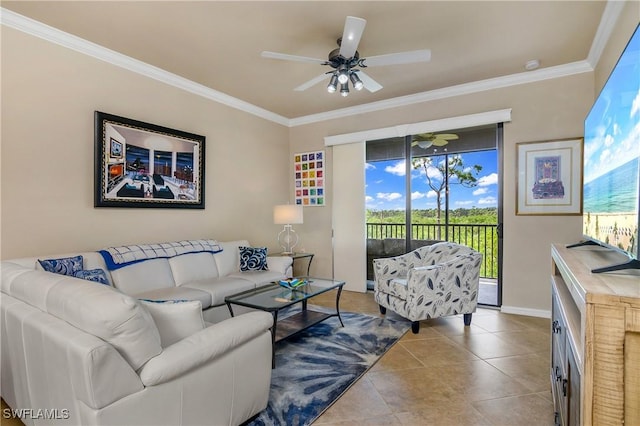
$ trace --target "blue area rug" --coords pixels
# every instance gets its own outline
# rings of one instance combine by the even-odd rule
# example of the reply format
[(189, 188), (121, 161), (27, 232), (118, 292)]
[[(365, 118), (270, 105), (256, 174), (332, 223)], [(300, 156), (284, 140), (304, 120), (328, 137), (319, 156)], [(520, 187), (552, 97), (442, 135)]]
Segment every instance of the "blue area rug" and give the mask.
[(362, 375), (409, 329), (411, 323), (346, 312), (341, 312), (344, 329), (336, 317), (330, 318), (293, 337), (276, 344), (276, 367), (273, 371), (268, 407), (248, 424), (252, 426), (301, 426), (310, 424), (337, 399)]

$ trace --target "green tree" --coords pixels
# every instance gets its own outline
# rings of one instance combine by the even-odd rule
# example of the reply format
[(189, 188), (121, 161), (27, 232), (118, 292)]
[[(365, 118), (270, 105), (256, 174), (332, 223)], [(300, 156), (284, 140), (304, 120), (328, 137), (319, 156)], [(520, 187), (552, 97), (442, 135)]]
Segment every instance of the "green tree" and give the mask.
[(441, 225), (441, 220), (443, 196), (448, 196), (450, 184), (458, 184), (467, 187), (474, 187), (478, 185), (477, 176), (482, 169), (482, 165), (474, 165), (468, 168), (464, 167), (462, 156), (458, 155), (442, 155), (438, 156), (418, 157), (412, 160), (412, 166), (414, 170), (423, 170), (428, 186), (436, 193), (437, 211), (437, 223)]

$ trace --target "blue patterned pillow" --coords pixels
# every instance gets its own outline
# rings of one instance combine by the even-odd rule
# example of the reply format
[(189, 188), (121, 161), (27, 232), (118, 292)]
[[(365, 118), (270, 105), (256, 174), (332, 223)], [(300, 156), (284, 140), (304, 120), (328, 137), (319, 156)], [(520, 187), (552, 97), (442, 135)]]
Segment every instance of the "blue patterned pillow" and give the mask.
[(97, 268), (98, 269), (86, 270), (81, 270), (75, 273), (74, 277), (96, 282), (102, 284), (109, 285), (107, 277), (103, 269)]
[(64, 275), (73, 276), (79, 271), (83, 270), (83, 258), (80, 254), (78, 256), (66, 258), (54, 259), (38, 260), (38, 261), (45, 271)]
[(267, 247), (247, 247), (239, 246), (240, 256), (240, 271), (251, 271), (268, 270), (267, 263)]

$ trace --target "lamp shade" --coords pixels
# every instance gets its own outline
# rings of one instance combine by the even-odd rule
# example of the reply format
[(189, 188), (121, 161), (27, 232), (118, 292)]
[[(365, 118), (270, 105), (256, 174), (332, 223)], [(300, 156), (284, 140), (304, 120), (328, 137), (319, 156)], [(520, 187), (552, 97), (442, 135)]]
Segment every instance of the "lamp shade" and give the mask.
[(303, 207), (298, 205), (292, 205), (288, 204), (286, 205), (278, 205), (274, 207), (273, 220), (274, 218), (274, 224), (303, 224)]

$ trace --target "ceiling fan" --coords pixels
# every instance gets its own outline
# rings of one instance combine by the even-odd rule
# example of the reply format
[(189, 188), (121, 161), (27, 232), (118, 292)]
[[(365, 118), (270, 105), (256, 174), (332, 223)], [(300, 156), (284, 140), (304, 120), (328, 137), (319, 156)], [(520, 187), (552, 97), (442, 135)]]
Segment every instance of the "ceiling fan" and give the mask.
[(364, 88), (373, 93), (379, 90), (383, 87), (359, 68), (425, 62), (430, 61), (431, 53), (428, 49), (401, 52), (361, 58), (357, 48), (363, 33), (367, 20), (347, 15), (342, 37), (337, 40), (339, 47), (330, 52), (327, 60), (267, 51), (262, 51), (261, 56), (266, 58), (311, 63), (329, 66), (333, 69), (300, 85), (293, 90), (298, 91), (303, 91), (323, 81), (330, 75), (330, 80), (326, 90), (330, 93), (335, 93), (339, 88), (342, 96), (347, 96), (349, 92), (349, 80), (355, 89), (360, 90)]
[(432, 146), (438, 146), (436, 147), (444, 146), (448, 144), (450, 140), (455, 140), (459, 139), (458, 135), (454, 134), (447, 134), (445, 133), (441, 134), (427, 133), (422, 134), (413, 135), (412, 146), (417, 146), (423, 149), (426, 149)]

